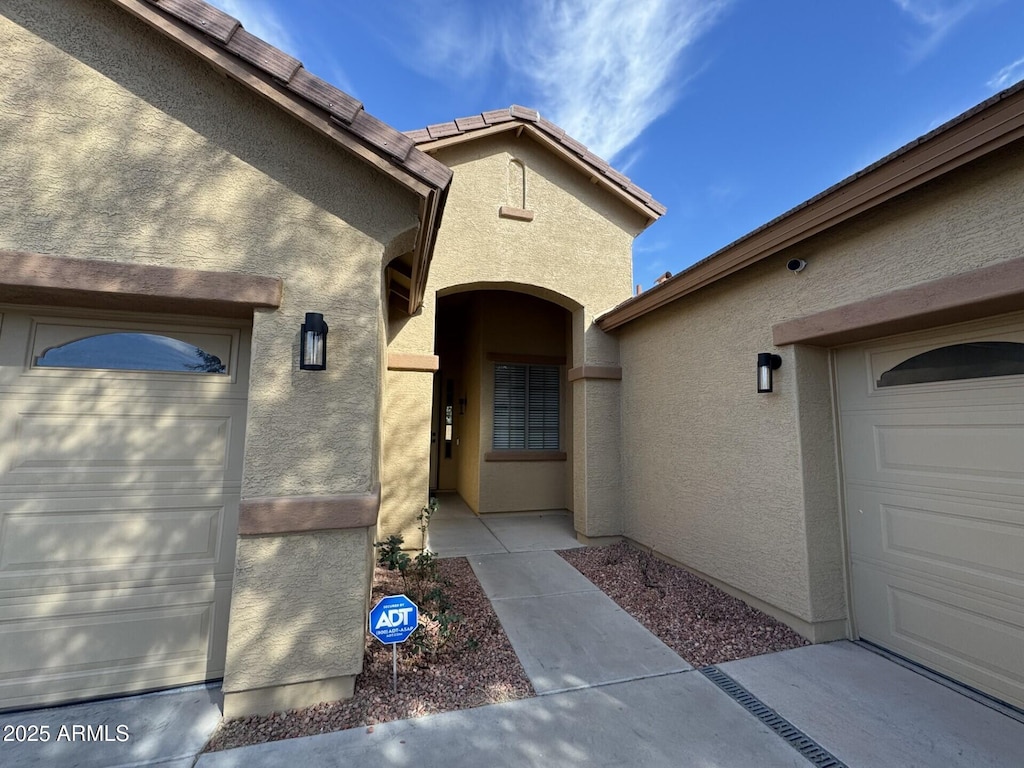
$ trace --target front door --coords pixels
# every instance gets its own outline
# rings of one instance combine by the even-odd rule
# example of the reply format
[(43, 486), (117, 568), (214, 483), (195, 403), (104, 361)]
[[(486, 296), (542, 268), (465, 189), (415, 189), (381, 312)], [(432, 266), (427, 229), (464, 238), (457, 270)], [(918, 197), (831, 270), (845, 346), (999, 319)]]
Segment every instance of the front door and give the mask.
[(437, 426), (438, 442), (436, 451), (438, 468), (437, 489), (442, 490), (456, 490), (458, 477), (457, 462), (459, 440), (457, 432), (457, 424), (456, 381), (443, 371), (439, 374), (440, 388), (440, 405)]

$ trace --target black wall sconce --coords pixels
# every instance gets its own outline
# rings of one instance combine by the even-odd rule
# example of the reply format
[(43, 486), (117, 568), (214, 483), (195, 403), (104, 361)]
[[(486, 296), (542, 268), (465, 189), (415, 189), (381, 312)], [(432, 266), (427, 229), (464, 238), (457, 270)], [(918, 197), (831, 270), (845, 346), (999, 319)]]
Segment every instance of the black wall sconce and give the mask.
[(326, 370), (326, 338), (328, 331), (328, 327), (321, 313), (310, 313), (305, 314), (305, 320), (300, 329), (300, 370)]
[(782, 360), (780, 356), (772, 353), (759, 353), (757, 357), (757, 393), (771, 393), (773, 390), (773, 371), (778, 369), (781, 366)]
[(465, 415), (468, 399), (465, 395), (459, 399), (460, 415)]

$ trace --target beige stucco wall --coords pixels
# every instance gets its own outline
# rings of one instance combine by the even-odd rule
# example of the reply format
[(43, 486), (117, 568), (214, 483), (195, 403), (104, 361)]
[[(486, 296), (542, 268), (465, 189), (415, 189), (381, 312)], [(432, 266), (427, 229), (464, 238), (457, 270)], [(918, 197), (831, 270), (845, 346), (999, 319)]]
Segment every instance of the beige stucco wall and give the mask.
[[(491, 137), (478, 139), (439, 150), (435, 156), (453, 169), (455, 174), (434, 256), (423, 309), (417, 316), (390, 329), (390, 350), (423, 354), (433, 353), (437, 295), (455, 290), (484, 289), (519, 290), (549, 300), (573, 313), (570, 365), (618, 363), (617, 339), (595, 328), (593, 318), (631, 295), (631, 243), (647, 220), (525, 134), (518, 139), (512, 131)], [(594, 438), (608, 425), (618, 424), (618, 399), (608, 397), (603, 410), (593, 405), (584, 431), (574, 427), (572, 443), (574, 474), (585, 470), (587, 437)], [(388, 504), (382, 507), (383, 524), (400, 528), (410, 526), (416, 499), (426, 496), (426, 485), (409, 478), (410, 498), (403, 508)], [(523, 207), (518, 185), (510, 184), (509, 164), (516, 159), (525, 166), (526, 188), (525, 208), (535, 213), (532, 222), (498, 217), (498, 208), (504, 205)], [(579, 530), (588, 531), (587, 481), (578, 481), (573, 501)], [(404, 463), (399, 454), (422, 449), (405, 445), (385, 434), (385, 467), (393, 455), (395, 463)], [(574, 414), (586, 398), (573, 391)], [(430, 398), (425, 389), (421, 408), (429, 408)], [(593, 505), (600, 506), (605, 500), (595, 493)], [(618, 475), (618, 466), (611, 468), (612, 478)]]
[[(5, 53), (0, 90), (0, 248), (81, 258), (254, 274), (284, 278), (284, 298), (278, 311), (257, 311), (253, 323), (251, 377), (242, 497), (321, 495), (368, 491), (378, 479), (381, 385), (381, 265), (387, 245), (416, 226), (416, 199), (384, 177), (106, 2), (10, 0), (0, 10), (0, 47)], [(325, 556), (314, 580), (289, 556), (330, 541), (350, 548), (366, 531), (349, 536), (332, 534), (240, 539), (225, 689), (360, 671), (361, 631), (369, 574), (366, 557)], [(327, 372), (297, 371), (299, 326), (306, 311), (321, 311), (330, 325)], [(309, 652), (285, 654), (283, 650), (307, 637), (315, 639)], [(256, 614), (267, 620), (251, 633)], [(236, 599), (259, 594), (258, 602)]]
[[(842, 632), (846, 613), (829, 351), (803, 346), (772, 348), (772, 324), (1024, 254), (1024, 150), (1017, 148), (999, 154), (697, 292), (624, 327), (619, 333), (623, 370), (622, 454), (627, 536), (767, 604), (808, 635), (822, 640)], [(773, 394), (758, 395), (755, 390), (756, 354), (771, 350), (783, 358)], [(797, 275), (784, 266), (790, 258), (804, 258), (809, 266)]]

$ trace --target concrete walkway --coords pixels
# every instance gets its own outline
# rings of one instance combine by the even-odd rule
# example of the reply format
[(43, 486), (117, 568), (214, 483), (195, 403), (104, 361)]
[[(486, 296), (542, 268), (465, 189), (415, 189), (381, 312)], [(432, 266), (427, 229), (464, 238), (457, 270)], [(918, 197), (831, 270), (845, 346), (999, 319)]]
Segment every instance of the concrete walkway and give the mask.
[[(661, 643), (551, 550), (576, 546), (569, 512), (558, 511), (477, 518), (457, 498), (445, 500), (431, 525), (429, 546), (443, 556), (467, 556), (538, 694), (535, 698), (357, 729), (203, 755), (194, 763), (201, 768), (269, 768), (283, 765), (322, 766), (402, 766), (466, 768), (473, 766), (773, 766), (811, 766), (791, 745)], [(1024, 723), (858, 645), (841, 641), (721, 664), (720, 669), (848, 766), (999, 768), (1024, 765)], [(63, 745), (63, 751), (0, 742), (0, 766), (100, 766), (156, 765), (180, 768), (190, 764), (202, 732), (211, 727), (209, 689), (195, 701), (195, 688), (176, 711), (153, 696), (0, 717), (0, 725), (18, 717), (23, 723), (126, 722), (134, 737), (128, 744)]]
[(0, 766), (7, 768), (136, 768), (142, 766), (159, 766), (163, 768), (190, 768), (221, 720), (222, 696), (218, 685), (198, 685), (174, 690), (10, 714), (0, 715), (0, 738), (18, 727), (36, 728), (37, 738), (45, 730), (47, 741), (0, 741)]
[[(431, 523), (429, 546), (441, 556), (467, 556), (539, 696), (535, 698), (375, 726), (372, 733), (358, 729), (205, 755), (197, 763), (202, 768), (259, 768), (289, 764), (329, 767), (358, 765), (469, 768), (480, 765), (548, 768), (552, 766), (801, 766), (812, 764), (784, 740), (659, 641), (551, 550), (576, 546), (570, 514), (563, 511), (477, 517), (457, 498), (445, 498)], [(1024, 765), (1024, 724), (855, 644), (840, 641), (720, 665), (721, 669), (850, 767), (1007, 767)]]

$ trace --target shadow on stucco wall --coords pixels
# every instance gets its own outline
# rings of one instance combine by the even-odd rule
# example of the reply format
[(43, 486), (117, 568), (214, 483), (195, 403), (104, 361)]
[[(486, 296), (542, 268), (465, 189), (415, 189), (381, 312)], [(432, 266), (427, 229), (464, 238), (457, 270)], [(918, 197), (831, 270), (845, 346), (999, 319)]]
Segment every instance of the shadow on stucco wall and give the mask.
[[(254, 313), (244, 475), (197, 485), (210, 504), (240, 484), (243, 497), (367, 493), (377, 479), (382, 362), (381, 266), (387, 244), (417, 224), (416, 200), (394, 182), (198, 60), (123, 11), (103, 2), (4, 3), (0, 39), (7, 63), (0, 79), (0, 248), (59, 256), (279, 277), (285, 282), (281, 308)], [(360, 668), (368, 582), (368, 532), (361, 530), (322, 536), (258, 538), (240, 558), (235, 598), (243, 647), (235, 651), (240, 659), (261, 659), (265, 672), (252, 686), (355, 673)], [(170, 590), (181, 569), (168, 552), (187, 552), (196, 559), (195, 525), (149, 527), (126, 524), (110, 528), (111, 548), (136, 554), (107, 563), (108, 580), (140, 574), (133, 585), (143, 590)], [(50, 596), (37, 602), (44, 620), (71, 612), (82, 590), (90, 590), (90, 610), (126, 615), (124, 596), (75, 578), (88, 559), (77, 542), (44, 527), (34, 545), (54, 568), (27, 586)], [(184, 618), (170, 634), (152, 633), (135, 652), (140, 659), (179, 659), (179, 666), (199, 664), (193, 653), (210, 640), (204, 635), (228, 605), (212, 597), (231, 574), (220, 574), (205, 584), (207, 607), (180, 609)], [(323, 312), (331, 327), (327, 372), (297, 371), (299, 325), (306, 310)], [(71, 669), (97, 656), (83, 646), (106, 641), (94, 625), (64, 641), (31, 650), (52, 669)], [(126, 500), (135, 489), (154, 489), (150, 468), (128, 460), (118, 466), (117, 492)], [(82, 429), (71, 433), (57, 451), (98, 450), (103, 437)], [(212, 452), (207, 433), (199, 429), (180, 446), (199, 463)], [(37, 501), (19, 496), (3, 502), (10, 520), (33, 513)], [(234, 539), (234, 531), (214, 525), (203, 545), (215, 549)], [(155, 433), (142, 424), (127, 438), (143, 446)], [(79, 412), (88, 414), (91, 392), (77, 389)], [(25, 443), (3, 446), (4, 453), (32, 451)], [(107, 310), (126, 309), (113, 297)], [(165, 492), (177, 481), (165, 478)], [(193, 402), (203, 407), (201, 390)]]

